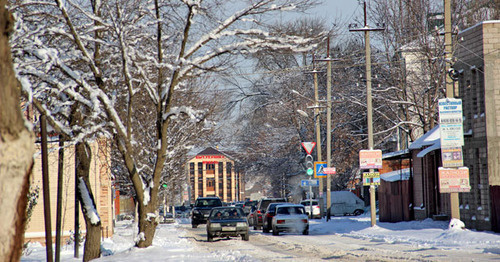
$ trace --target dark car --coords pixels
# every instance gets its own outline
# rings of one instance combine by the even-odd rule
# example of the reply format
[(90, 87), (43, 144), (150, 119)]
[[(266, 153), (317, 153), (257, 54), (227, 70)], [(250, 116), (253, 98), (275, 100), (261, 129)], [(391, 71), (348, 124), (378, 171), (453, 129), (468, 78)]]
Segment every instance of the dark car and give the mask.
[(249, 228), (247, 220), (244, 213), (242, 209), (238, 207), (218, 207), (212, 209), (209, 215), (206, 228), (207, 232), (207, 238), (208, 242), (212, 242), (214, 237), (236, 237), (241, 236), (243, 240), (248, 241), (249, 239)]
[(276, 207), (279, 205), (286, 204), (281, 202), (280, 202), (276, 202), (274, 203), (270, 203), (263, 217), (264, 217), (263, 226), (262, 228), (264, 233), (269, 233), (272, 228), (272, 220), (276, 213)]
[(243, 205), (243, 209), (246, 215), (247, 215), (254, 211), (255, 208), (258, 203), (258, 201), (248, 200), (246, 201), (245, 201)]
[(279, 202), (283, 203), (287, 202), (286, 199), (282, 198), (266, 198), (259, 200), (256, 210), (253, 212), (253, 216), (250, 216), (254, 219), (251, 223), (256, 230), (263, 226), (263, 217), (266, 210), (269, 204)]
[(222, 205), (222, 201), (217, 197), (199, 197), (196, 201), (194, 206), (191, 212), (191, 220), (192, 228), (196, 228), (200, 224), (205, 224), (209, 215), (211, 210), (216, 207), (221, 207)]

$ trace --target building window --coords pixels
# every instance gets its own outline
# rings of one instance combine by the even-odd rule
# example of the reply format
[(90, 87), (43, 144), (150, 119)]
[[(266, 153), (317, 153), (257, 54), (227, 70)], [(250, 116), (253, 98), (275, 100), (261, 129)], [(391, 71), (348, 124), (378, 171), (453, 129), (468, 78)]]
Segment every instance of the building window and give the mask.
[(215, 163), (208, 163), (210, 164), (206, 164), (206, 169), (209, 170), (215, 170)]

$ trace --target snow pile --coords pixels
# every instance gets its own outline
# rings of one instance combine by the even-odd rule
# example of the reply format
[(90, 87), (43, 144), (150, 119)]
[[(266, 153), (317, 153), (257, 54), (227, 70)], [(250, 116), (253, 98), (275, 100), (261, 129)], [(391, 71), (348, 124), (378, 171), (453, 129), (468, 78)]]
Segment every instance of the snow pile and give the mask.
[(453, 218), (450, 222), (449, 225), (449, 230), (463, 230), (465, 229), (465, 225), (461, 220)]

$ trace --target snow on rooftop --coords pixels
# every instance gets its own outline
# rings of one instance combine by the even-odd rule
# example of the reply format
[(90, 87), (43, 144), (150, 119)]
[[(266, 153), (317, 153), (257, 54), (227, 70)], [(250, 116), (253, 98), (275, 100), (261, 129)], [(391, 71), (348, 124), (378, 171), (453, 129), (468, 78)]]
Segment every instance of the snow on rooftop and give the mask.
[(430, 146), (435, 144), (439, 142), (440, 140), (440, 134), (439, 125), (426, 133), (421, 137), (412, 143), (409, 147), (410, 150), (415, 149), (420, 149), (424, 147), (425, 146)]
[(408, 180), (409, 179), (411, 174), (411, 170), (410, 168), (406, 168), (406, 169), (397, 170), (386, 173), (380, 175), (380, 178), (388, 182), (392, 182), (404, 180)]

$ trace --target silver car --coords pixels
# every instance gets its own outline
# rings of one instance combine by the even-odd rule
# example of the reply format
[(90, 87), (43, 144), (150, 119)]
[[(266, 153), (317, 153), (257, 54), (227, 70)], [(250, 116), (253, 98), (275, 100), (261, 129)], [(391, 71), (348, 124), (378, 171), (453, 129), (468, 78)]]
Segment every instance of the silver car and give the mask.
[(280, 232), (292, 232), (301, 233), (304, 235), (309, 235), (309, 224), (308, 215), (306, 214), (304, 206), (299, 204), (284, 204), (276, 206), (276, 213), (272, 220), (272, 235), (279, 235)]

